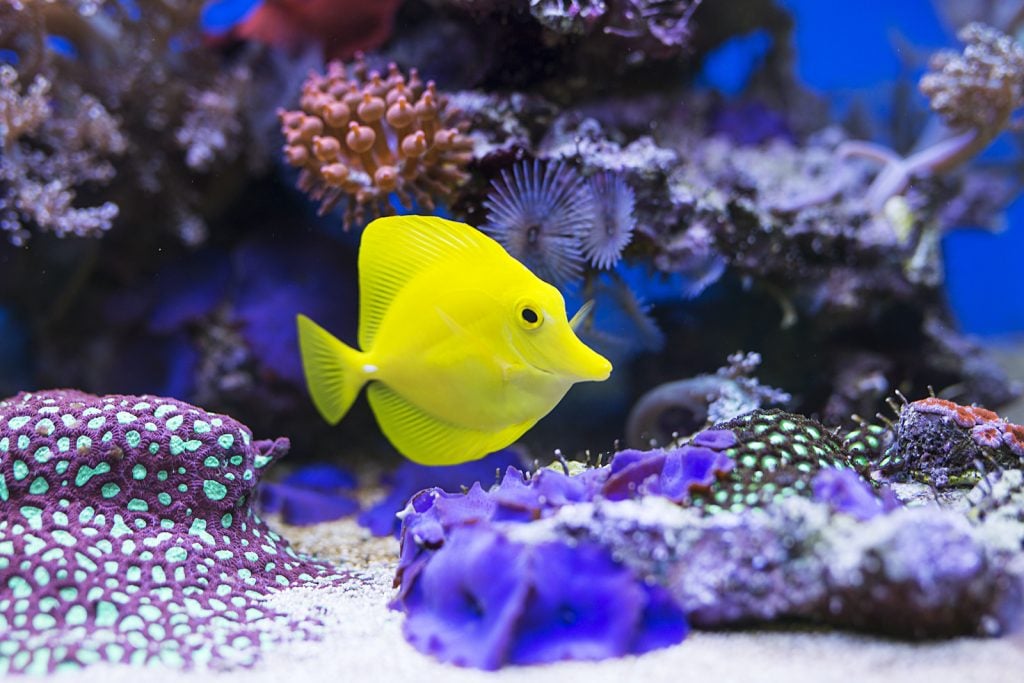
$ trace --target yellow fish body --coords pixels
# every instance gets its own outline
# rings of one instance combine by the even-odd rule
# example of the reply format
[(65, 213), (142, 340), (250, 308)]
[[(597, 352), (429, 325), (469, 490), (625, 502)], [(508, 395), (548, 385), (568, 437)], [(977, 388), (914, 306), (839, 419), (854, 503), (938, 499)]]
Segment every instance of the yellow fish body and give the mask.
[(556, 406), (576, 381), (604, 381), (612, 370), (610, 362), (580, 341), (568, 320), (562, 295), (509, 255), (497, 242), (469, 225), (434, 217), (397, 216), (377, 219), (364, 229), (359, 255), (360, 313), (358, 340), (360, 350), (348, 346), (303, 315), (298, 316), (299, 341), (305, 375), (314, 404), (326, 421), (335, 425), (344, 415), (367, 382), (369, 402), (382, 431), (400, 452), (413, 461), (434, 466), (478, 459), (515, 441)]

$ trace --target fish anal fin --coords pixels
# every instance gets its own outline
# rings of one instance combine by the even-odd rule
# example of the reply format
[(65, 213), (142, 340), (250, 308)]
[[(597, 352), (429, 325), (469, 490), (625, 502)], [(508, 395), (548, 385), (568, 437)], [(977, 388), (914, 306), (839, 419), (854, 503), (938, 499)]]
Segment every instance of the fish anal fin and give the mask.
[(394, 446), (408, 459), (426, 465), (450, 465), (481, 458), (510, 444), (529, 429), (537, 421), (533, 420), (509, 426), (495, 431), (479, 430), (451, 424), (429, 414), (411, 403), (385, 384), (377, 382), (370, 385), (368, 391), (369, 401), (381, 429)]
[(364, 354), (342, 342), (306, 316), (299, 314), (297, 320), (299, 343), (304, 372), (312, 400), (318, 411), (327, 422), (333, 425), (338, 423), (350, 408), (366, 380), (362, 367)]
[(386, 314), (398, 294), (413, 280), (424, 271), (447, 261), (457, 266), (460, 261), (468, 264), (496, 256), (507, 258), (502, 247), (492, 239), (475, 228), (466, 224), (431, 216), (408, 216), (386, 216), (372, 222), (364, 229), (359, 254), (360, 315), (358, 340), (360, 347), (365, 350), (373, 348), (374, 338)]

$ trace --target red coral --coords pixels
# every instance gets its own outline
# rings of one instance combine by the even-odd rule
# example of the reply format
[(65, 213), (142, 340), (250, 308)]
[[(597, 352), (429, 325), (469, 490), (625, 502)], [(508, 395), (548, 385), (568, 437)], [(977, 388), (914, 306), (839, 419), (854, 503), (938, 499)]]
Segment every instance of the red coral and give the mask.
[(452, 126), (454, 112), (447, 110), (447, 99), (438, 93), (433, 81), (424, 85), (414, 69), (407, 79), (393, 63), (386, 77), (375, 71), (369, 72), (361, 59), (347, 69), (340, 61), (329, 63), (326, 75), (312, 74), (304, 84), (299, 111), (278, 112), (286, 142), (283, 152), (288, 163), (302, 169), (298, 182), (299, 188), (321, 203), (320, 214), (328, 212), (344, 198), (348, 198), (344, 219), (346, 230), (353, 223), (363, 223), (367, 213), (383, 216), (394, 212), (387, 198), (393, 192), (404, 205), (410, 207), (413, 198), (427, 211), (434, 209), (435, 199), (448, 197), (468, 177), (463, 169), (471, 159), (471, 143), (461, 128)]
[(911, 407), (923, 413), (944, 415), (953, 419), (962, 427), (969, 428), (990, 421), (999, 419), (997, 414), (987, 409), (971, 406), (963, 406), (948, 400), (933, 397), (929, 397), (910, 403)]
[(234, 32), (237, 36), (291, 49), (299, 48), (314, 39), (323, 46), (326, 58), (351, 59), (357, 52), (376, 49), (386, 41), (392, 32), (395, 13), (401, 0), (266, 0), (241, 22)]
[(1024, 458), (1024, 426), (1013, 424), (1007, 424), (1004, 429), (1002, 435), (1003, 442), (1013, 453), (1019, 457)]

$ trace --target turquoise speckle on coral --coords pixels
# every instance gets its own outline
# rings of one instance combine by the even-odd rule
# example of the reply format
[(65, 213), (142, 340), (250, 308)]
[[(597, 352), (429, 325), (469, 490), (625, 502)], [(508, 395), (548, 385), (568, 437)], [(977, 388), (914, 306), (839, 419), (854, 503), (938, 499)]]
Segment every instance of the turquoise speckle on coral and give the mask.
[(298, 554), (257, 516), (249, 504), (261, 470), (287, 451), (288, 440), (254, 441), (248, 429), (230, 417), (214, 415), (177, 400), (147, 396), (95, 396), (73, 391), (23, 393), (0, 402), (0, 629), (5, 633), (0, 655), (0, 673), (45, 673), (104, 661), (181, 667), (246, 665), (256, 661), (262, 648), (296, 630), (312, 635), (314, 622), (292, 622), (260, 602), (269, 593), (315, 579), (344, 580), (329, 566)]

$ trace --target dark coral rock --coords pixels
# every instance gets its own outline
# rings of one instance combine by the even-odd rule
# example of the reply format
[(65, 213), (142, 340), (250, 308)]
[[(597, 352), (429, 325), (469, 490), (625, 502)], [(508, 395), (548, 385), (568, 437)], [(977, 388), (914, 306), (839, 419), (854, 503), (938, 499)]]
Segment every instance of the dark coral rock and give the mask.
[(253, 441), (251, 431), (230, 417), (209, 413), (180, 401), (149, 396), (95, 396), (68, 390), (21, 394), (0, 402), (0, 583), (8, 592), (0, 596), (0, 621), (5, 629), (2, 664), (8, 671), (40, 673), (102, 661), (136, 663), (158, 662), (176, 667), (245, 665), (258, 659), (262, 645), (290, 637), (293, 630), (315, 639), (314, 622), (286, 619), (260, 601), (279, 588), (325, 579), (335, 582), (341, 579), (330, 566), (299, 555), (256, 515), (250, 503), (262, 471), (287, 451), (288, 439)]
[(926, 638), (947, 637), (960, 634), (997, 635), (1008, 629), (1021, 606), (1021, 577), (1011, 570), (1006, 553), (992, 547), (960, 515), (916, 507), (874, 519), (870, 526), (848, 532), (829, 563), (827, 581), (832, 595), (829, 609), (843, 625), (906, 638)]
[(898, 480), (918, 479), (939, 488), (961, 485), (972, 485), (981, 479), (987, 469), (1019, 468), (1024, 458), (1024, 427), (1003, 421), (995, 412), (976, 406), (965, 406), (943, 399), (931, 397), (901, 406), (893, 443), (879, 463), (882, 472)]

